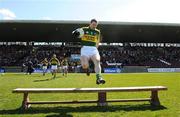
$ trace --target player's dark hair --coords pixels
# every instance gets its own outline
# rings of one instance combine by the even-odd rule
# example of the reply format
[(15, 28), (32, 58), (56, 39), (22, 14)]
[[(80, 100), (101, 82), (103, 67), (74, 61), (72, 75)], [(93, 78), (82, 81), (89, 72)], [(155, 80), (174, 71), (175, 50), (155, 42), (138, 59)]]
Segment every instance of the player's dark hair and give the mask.
[(97, 23), (97, 20), (95, 19), (91, 19), (90, 23), (94, 22)]

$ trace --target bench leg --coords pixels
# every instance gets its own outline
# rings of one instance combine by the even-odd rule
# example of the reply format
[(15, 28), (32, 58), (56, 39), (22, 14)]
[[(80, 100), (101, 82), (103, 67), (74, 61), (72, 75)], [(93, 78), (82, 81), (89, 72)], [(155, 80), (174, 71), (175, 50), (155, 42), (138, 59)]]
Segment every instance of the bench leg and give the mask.
[(107, 106), (106, 97), (106, 92), (98, 92), (98, 101), (97, 105), (100, 106)]
[(151, 92), (151, 101), (150, 102), (152, 106), (160, 106), (160, 102), (158, 96), (158, 91), (156, 90), (152, 91)]
[(31, 106), (28, 104), (29, 100), (28, 93), (26, 93), (28, 92), (24, 93), (22, 105), (22, 108), (25, 110), (29, 108)]

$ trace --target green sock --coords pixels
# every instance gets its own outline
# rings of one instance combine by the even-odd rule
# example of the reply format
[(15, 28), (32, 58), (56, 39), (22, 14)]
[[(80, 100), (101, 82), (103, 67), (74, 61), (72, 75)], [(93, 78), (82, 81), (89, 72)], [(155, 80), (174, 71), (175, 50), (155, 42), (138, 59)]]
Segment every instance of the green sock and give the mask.
[(98, 73), (97, 75), (96, 73), (96, 79), (99, 79), (101, 76), (102, 75)]

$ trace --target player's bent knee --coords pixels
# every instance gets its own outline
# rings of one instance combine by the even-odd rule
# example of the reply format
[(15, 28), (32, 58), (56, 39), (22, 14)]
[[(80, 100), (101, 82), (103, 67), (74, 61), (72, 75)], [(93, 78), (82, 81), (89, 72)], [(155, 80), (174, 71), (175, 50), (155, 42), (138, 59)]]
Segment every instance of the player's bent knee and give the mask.
[(94, 55), (92, 58), (93, 62), (94, 61), (100, 62), (100, 57), (97, 53), (97, 55)]
[(82, 65), (83, 69), (87, 69), (88, 67), (88, 65), (86, 64), (84, 64)]
[(96, 56), (96, 59), (99, 63), (100, 61), (100, 56)]
[(100, 58), (97, 58), (96, 61), (99, 62), (100, 62)]

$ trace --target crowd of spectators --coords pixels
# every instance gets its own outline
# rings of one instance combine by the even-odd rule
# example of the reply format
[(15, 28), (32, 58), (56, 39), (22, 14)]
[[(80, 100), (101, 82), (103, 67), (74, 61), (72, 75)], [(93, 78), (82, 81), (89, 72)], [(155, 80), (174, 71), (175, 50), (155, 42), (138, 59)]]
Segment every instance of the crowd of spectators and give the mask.
[(122, 63), (127, 66), (141, 66), (160, 67), (180, 67), (180, 48), (176, 47), (143, 47), (139, 46), (131, 47), (122, 47), (113, 46), (109, 47), (106, 47), (100, 48), (100, 52), (102, 60), (103, 63), (105, 64), (107, 61), (113, 63)]
[[(130, 47), (132, 46), (127, 47), (117, 46), (101, 46), (98, 48), (100, 53), (101, 59), (101, 63), (102, 67), (109, 67), (107, 63), (122, 63), (123, 66), (141, 66), (160, 67), (180, 67), (180, 48), (176, 47), (146, 47), (138, 46)], [(65, 55), (71, 56), (71, 54), (75, 54), (79, 55), (80, 53), (80, 47), (75, 46), (77, 47), (56, 46), (58, 47), (52, 46), (17, 46), (19, 45), (14, 46), (10, 45), (12, 46), (0, 46), (0, 65), (3, 66), (20, 66), (24, 63), (30, 60), (32, 61), (34, 65), (39, 65), (44, 58), (50, 59), (54, 53), (55, 54), (56, 54), (59, 60), (61, 61)], [(73, 66), (78, 65), (81, 63), (78, 61), (69, 60), (69, 66)]]
[(1, 45), (0, 48), (0, 66), (19, 66), (23, 58), (27, 56), (28, 54), (32, 49), (31, 47), (23, 46), (15, 45), (7, 46), (9, 45), (5, 46), (7, 45)]

